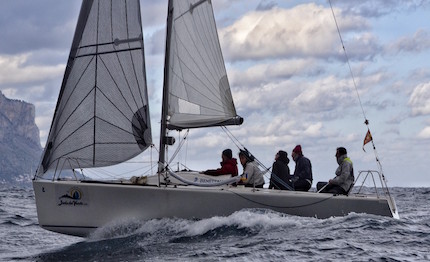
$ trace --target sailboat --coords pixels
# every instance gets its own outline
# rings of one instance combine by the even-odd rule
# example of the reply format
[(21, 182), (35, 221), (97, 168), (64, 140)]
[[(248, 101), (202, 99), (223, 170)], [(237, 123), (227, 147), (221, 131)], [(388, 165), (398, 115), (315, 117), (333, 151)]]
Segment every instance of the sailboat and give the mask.
[(207, 0), (170, 0), (168, 6), (165, 64), (158, 170), (156, 175), (134, 179), (102, 180), (87, 179), (79, 170), (110, 166), (122, 163), (137, 156), (152, 145), (152, 140), (145, 67), (143, 38), (139, 0), (118, 1), (85, 0), (82, 5), (69, 57), (45, 149), (33, 182), (39, 224), (42, 228), (60, 233), (85, 237), (103, 226), (123, 220), (145, 220), (171, 217), (197, 219), (228, 215), (245, 208), (262, 208), (292, 215), (322, 218), (347, 215), (352, 212), (364, 213), (397, 218), (398, 212), (394, 199), (388, 194), (381, 195), (351, 194), (346, 196), (311, 192), (301, 192), (232, 186), (240, 177), (221, 176), (213, 177), (189, 171), (172, 172), (166, 159), (166, 149), (175, 142), (168, 134), (177, 130), (241, 124), (243, 120), (236, 112), (219, 43), (211, 1)]

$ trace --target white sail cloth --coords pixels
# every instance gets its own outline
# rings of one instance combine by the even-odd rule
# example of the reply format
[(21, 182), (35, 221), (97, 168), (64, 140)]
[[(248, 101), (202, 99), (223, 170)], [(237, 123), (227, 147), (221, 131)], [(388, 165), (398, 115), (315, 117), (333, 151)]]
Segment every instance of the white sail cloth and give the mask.
[(237, 116), (231, 93), (217, 32), (211, 2), (206, 0), (182, 0), (180, 1), (172, 1), (172, 21), (170, 39), (168, 51), (168, 77), (167, 82), (168, 94), (168, 129), (178, 129), (237, 124), (241, 124), (243, 120)]
[(111, 165), (123, 162), (139, 154), (151, 144), (151, 134), (144, 60), (143, 39), (139, 0), (119, 1), (88, 0), (83, 2), (72, 46), (49, 135), (47, 141), (41, 165), (38, 170), (38, 176), (51, 169), (98, 167)]

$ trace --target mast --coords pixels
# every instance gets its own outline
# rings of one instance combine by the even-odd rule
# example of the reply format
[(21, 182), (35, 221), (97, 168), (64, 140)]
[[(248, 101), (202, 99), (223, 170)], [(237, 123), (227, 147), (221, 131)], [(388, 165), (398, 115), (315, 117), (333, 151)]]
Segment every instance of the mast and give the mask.
[(168, 104), (169, 91), (168, 90), (168, 81), (169, 61), (170, 43), (172, 26), (173, 4), (171, 0), (169, 0), (168, 5), (167, 23), (166, 36), (165, 58), (164, 71), (164, 76), (162, 106), (161, 118), (160, 137), (159, 157), (158, 166), (158, 173), (162, 172), (164, 168), (166, 147), (167, 122)]

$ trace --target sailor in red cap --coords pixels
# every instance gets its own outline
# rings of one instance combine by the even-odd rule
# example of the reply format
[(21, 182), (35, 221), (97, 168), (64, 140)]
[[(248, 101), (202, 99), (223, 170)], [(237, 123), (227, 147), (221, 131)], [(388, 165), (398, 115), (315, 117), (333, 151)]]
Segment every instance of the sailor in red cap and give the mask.
[(297, 191), (307, 191), (311, 188), (313, 179), (312, 174), (312, 168), (311, 163), (309, 159), (303, 156), (301, 145), (296, 145), (292, 152), (292, 157), (296, 164), (294, 173), (291, 180), (294, 188)]

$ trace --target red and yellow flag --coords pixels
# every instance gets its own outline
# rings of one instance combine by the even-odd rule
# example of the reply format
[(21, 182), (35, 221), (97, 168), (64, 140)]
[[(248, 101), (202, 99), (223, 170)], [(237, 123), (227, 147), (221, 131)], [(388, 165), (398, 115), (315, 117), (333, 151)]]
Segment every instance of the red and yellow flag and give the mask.
[(364, 147), (368, 142), (372, 141), (372, 139), (373, 139), (371, 134), (370, 131), (371, 130), (368, 130), (364, 139), (363, 144), (363, 152), (364, 150), (365, 152)]

